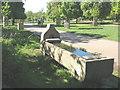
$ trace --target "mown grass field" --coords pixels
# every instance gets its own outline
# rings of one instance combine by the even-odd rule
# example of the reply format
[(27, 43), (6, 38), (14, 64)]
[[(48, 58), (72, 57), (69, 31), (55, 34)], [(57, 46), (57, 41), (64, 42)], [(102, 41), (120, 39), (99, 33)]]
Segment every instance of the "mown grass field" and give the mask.
[[(118, 26), (99, 26), (95, 27), (86, 25), (87, 26), (81, 26), (83, 25), (79, 26), (81, 25), (77, 26), (71, 26), (70, 29), (66, 29), (63, 27), (56, 27), (57, 30), (60, 30), (74, 33), (78, 34), (85, 35), (97, 38), (101, 38), (109, 40), (119, 41), (120, 41), (120, 40), (118, 40)], [(119, 36), (120, 38), (120, 35)]]
[[(74, 33), (78, 34), (85, 35), (97, 38), (101, 38), (109, 40), (118, 41), (120, 41), (120, 33), (118, 32), (120, 25), (114, 25), (118, 22), (110, 21), (98, 21), (98, 26), (92, 26), (92, 21), (85, 21), (81, 22), (79, 21), (77, 25), (75, 22), (76, 21), (71, 21), (70, 25), (70, 29), (65, 29), (63, 25), (58, 27), (59, 26), (56, 26), (57, 31), (58, 30), (60, 30)], [(43, 26), (44, 25), (47, 25), (49, 23), (54, 24), (56, 25), (56, 23), (51, 21), (52, 22), (44, 22)], [(37, 23), (32, 24), (35, 25), (37, 25)]]

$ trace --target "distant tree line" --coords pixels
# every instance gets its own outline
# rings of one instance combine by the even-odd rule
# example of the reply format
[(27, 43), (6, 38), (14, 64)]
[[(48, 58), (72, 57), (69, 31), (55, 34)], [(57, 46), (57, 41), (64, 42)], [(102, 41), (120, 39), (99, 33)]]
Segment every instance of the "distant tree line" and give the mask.
[[(64, 26), (66, 23), (66, 28), (69, 28), (70, 26), (70, 20), (72, 19), (76, 19), (76, 23), (77, 23), (79, 18), (84, 19), (93, 20), (93, 26), (97, 26), (97, 21), (100, 20), (109, 19), (118, 21), (120, 16), (120, 0), (119, 2), (115, 2), (111, 0), (112, 1), (106, 2), (74, 2), (52, 2), (52, 1), (47, 3), (47, 9), (46, 13), (45, 13), (42, 8), (39, 12), (34, 13), (31, 11), (29, 11), (24, 14), (24, 10), (23, 5), (25, 3), (19, 2), (12, 2), (14, 3), (7, 2), (3, 2), (2, 4), (2, 8), (3, 22), (5, 18), (11, 19), (13, 25), (14, 23), (14, 19), (25, 19), (25, 17), (27, 21), (37, 21), (40, 17), (44, 23), (44, 19), (53, 19), (51, 20), (56, 21), (56, 24), (61, 24), (60, 20), (64, 20)], [(26, 17), (27, 15), (27, 19)]]
[(34, 13), (31, 11), (29, 11), (25, 13), (27, 17), (26, 21), (30, 21), (34, 22), (38, 21), (38, 20), (40, 17), (43, 24), (45, 17), (45, 13), (42, 8), (40, 11), (39, 9), (39, 12)]
[[(114, 20), (118, 21), (120, 16), (120, 1), (118, 2), (112, 2), (108, 1), (110, 2), (51, 2), (47, 3), (47, 8), (46, 17), (50, 19), (53, 19), (57, 21), (59, 19), (64, 19), (65, 21), (65, 22), (69, 23), (70, 21), (70, 19), (76, 19), (76, 24), (77, 22), (79, 17), (84, 18), (86, 18), (90, 20), (93, 19), (93, 26), (96, 26), (97, 24), (97, 20), (111, 19)], [(69, 28), (69, 24), (68, 27), (66, 28)]]

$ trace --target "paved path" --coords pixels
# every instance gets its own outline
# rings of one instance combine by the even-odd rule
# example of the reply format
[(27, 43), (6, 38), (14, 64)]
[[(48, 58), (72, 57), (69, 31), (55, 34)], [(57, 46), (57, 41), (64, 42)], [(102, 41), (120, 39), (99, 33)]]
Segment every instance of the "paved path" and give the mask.
[[(120, 60), (120, 56), (118, 60), (118, 44), (120, 45), (120, 42), (108, 40), (95, 38), (87, 36), (81, 35), (76, 34), (63, 31), (60, 31), (58, 30), (60, 34), (62, 40), (66, 41), (65, 42), (74, 44), (74, 46), (81, 47), (82, 47), (91, 51), (97, 52), (101, 52), (103, 54), (101, 55), (112, 57), (114, 57), (114, 71), (118, 71), (118, 69), (120, 73), (120, 61), (119, 64), (118, 66), (118, 61), (119, 59)], [(35, 31), (40, 33), (41, 35), (42, 31), (44, 31), (45, 28), (36, 27), (29, 23), (30, 24), (25, 24), (25, 29), (31, 31), (31, 32), (35, 32)], [(118, 68), (119, 65), (119, 70)]]

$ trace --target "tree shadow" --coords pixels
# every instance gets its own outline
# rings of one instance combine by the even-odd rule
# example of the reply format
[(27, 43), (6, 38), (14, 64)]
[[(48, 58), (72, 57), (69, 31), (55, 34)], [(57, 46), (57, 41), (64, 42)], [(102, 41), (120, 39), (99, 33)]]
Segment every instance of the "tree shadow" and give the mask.
[(105, 37), (108, 37), (106, 35), (94, 34), (79, 34), (82, 35), (93, 37), (97, 39)]
[(113, 24), (113, 22), (98, 22), (98, 24), (102, 25), (107, 24)]
[(70, 31), (72, 32), (69, 32), (65, 33), (67, 32), (60, 33), (61, 39), (65, 41), (66, 42), (75, 43), (79, 43), (77, 42), (82, 43), (87, 43), (91, 40), (98, 40), (99, 38), (108, 37), (106, 35), (94, 34), (83, 34), (79, 33), (81, 34), (77, 33), (77, 35), (75, 31)]
[[(47, 26), (48, 25), (44, 25), (38, 26), (39, 25), (34, 25), (32, 26), (38, 27), (42, 27), (46, 28)], [(64, 27), (64, 25), (53, 25), (56, 27)]]
[(104, 29), (102, 28), (77, 28), (80, 29), (90, 30), (93, 29)]
[(38, 25), (24, 25), (25, 29), (26, 28), (38, 27)]
[(72, 24), (92, 24), (92, 22), (80, 22), (78, 23), (69, 23)]
[(79, 26), (69, 25), (71, 26), (69, 27), (81, 27)]

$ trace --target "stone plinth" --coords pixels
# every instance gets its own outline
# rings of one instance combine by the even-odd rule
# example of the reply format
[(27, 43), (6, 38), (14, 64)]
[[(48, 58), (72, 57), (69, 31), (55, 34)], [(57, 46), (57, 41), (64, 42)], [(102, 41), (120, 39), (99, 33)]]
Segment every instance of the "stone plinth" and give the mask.
[(56, 20), (56, 25), (61, 25), (61, 20), (59, 19)]
[(68, 28), (69, 30), (70, 26), (70, 21), (68, 20), (64, 20), (64, 28)]
[(60, 35), (58, 31), (54, 28), (54, 24), (48, 24), (46, 29), (45, 29), (41, 35), (41, 42), (47, 40), (45, 39), (49, 39), (60, 38)]
[(24, 23), (18, 23), (18, 30), (24, 30)]

